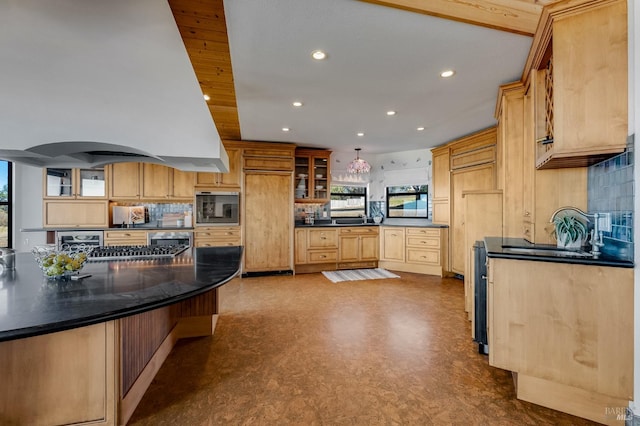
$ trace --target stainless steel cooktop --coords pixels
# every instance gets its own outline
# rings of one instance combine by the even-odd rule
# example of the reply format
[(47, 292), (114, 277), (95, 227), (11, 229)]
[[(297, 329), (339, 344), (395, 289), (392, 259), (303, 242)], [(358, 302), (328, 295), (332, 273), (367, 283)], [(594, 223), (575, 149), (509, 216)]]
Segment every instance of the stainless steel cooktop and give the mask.
[(137, 245), (133, 246), (122, 246), (96, 247), (89, 256), (88, 261), (117, 260), (130, 260), (149, 259), (170, 258), (174, 257), (190, 247), (187, 245)]

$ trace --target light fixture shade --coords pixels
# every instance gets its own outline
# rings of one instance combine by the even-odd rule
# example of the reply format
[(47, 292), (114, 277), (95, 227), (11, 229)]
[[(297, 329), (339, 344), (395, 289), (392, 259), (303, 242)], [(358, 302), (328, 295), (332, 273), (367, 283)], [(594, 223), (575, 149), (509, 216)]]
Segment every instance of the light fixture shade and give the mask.
[(347, 168), (347, 172), (353, 174), (358, 174), (369, 173), (371, 168), (370, 164), (364, 160), (359, 158), (359, 154), (360, 148), (356, 148), (356, 158), (349, 163)]

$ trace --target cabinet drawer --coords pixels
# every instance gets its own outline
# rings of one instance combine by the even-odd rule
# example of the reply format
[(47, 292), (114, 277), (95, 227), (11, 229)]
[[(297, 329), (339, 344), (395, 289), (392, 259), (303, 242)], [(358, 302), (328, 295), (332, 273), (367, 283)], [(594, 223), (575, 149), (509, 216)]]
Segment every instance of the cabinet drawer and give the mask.
[(230, 240), (226, 241), (216, 240), (208, 240), (210, 239), (200, 240), (196, 239), (194, 245), (196, 247), (214, 247), (233, 246), (237, 246), (241, 245), (239, 240)]
[(421, 249), (407, 248), (407, 263), (419, 263), (436, 265), (440, 264), (440, 250), (425, 250)]
[(333, 229), (312, 229), (308, 231), (308, 249), (317, 248), (337, 248), (338, 244), (338, 235), (337, 230)]
[(438, 238), (425, 237), (415, 236), (407, 236), (407, 246), (411, 246), (423, 248), (432, 248), (436, 249), (440, 247), (440, 239)]
[(127, 231), (123, 230), (121, 231), (105, 231), (104, 236), (105, 240), (110, 239), (129, 239), (144, 240), (146, 245), (147, 235), (146, 231)]
[(113, 246), (130, 246), (147, 245), (146, 235), (144, 238), (128, 238), (118, 239), (120, 238), (106, 239), (104, 241), (104, 245), (108, 247)]
[(340, 228), (339, 235), (378, 235), (379, 231), (378, 227), (373, 227), (364, 226), (360, 227), (352, 227)]
[(321, 251), (308, 251), (308, 263), (320, 263), (337, 262), (337, 250), (325, 250)]
[(424, 236), (440, 238), (440, 230), (436, 228), (413, 228), (407, 227), (406, 229), (407, 235), (412, 236)]
[(230, 240), (228, 239), (240, 240), (241, 232), (239, 228), (235, 228), (213, 229), (209, 228), (205, 230), (201, 229), (197, 229), (194, 233), (194, 239), (221, 239)]

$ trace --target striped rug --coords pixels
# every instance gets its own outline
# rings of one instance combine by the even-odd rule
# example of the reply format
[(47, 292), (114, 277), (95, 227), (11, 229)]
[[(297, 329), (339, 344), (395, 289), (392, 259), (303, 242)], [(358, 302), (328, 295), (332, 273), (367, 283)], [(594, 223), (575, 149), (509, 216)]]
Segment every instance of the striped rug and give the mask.
[(359, 269), (351, 270), (329, 271), (323, 271), (322, 274), (334, 283), (346, 281), (351, 281), (375, 279), (395, 278), (399, 278), (401, 277), (382, 268), (378, 268), (374, 269)]

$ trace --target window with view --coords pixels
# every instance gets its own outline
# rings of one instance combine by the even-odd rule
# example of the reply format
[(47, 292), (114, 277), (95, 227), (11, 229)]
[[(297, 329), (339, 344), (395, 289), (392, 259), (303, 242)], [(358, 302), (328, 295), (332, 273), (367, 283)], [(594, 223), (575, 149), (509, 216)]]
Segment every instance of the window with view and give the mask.
[(11, 191), (11, 179), (12, 163), (5, 161), (0, 161), (0, 247), (12, 247), (11, 234), (11, 226), (12, 222), (11, 217), (12, 208), (11, 204), (12, 200)]
[(350, 217), (361, 217), (366, 214), (366, 208), (367, 192), (366, 187), (362, 186), (336, 185), (331, 185), (331, 218)]
[(428, 216), (428, 185), (409, 185), (407, 186), (391, 186), (386, 188), (387, 213), (387, 217), (392, 218), (396, 217), (407, 218), (415, 218), (426, 219)]

